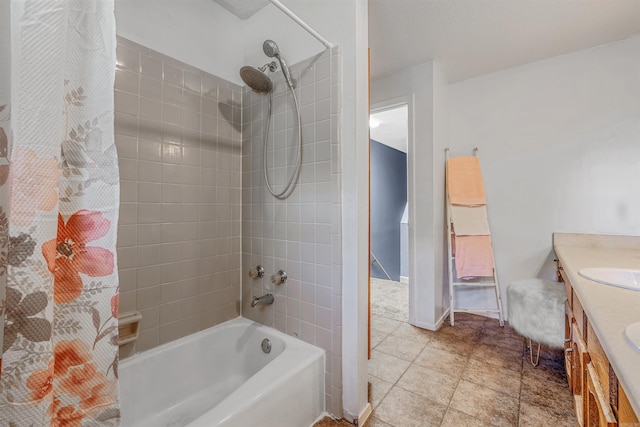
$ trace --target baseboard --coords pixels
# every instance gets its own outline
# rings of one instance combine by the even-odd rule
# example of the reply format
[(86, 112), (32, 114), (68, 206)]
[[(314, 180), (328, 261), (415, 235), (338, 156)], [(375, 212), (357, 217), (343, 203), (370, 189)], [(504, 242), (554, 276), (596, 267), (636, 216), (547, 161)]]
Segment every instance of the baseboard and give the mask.
[(358, 420), (354, 420), (354, 425), (360, 426), (364, 426), (364, 425), (369, 418), (372, 412), (372, 408), (371, 403), (368, 402), (364, 409), (362, 410), (357, 419)]
[(450, 312), (450, 308), (447, 308), (436, 324), (436, 330), (440, 328), (443, 324)]
[(415, 326), (425, 329), (433, 331), (436, 331), (443, 325), (444, 321), (449, 314), (449, 308), (447, 308), (443, 314), (438, 320), (435, 324), (427, 323), (418, 321), (412, 322), (411, 319), (409, 323)]

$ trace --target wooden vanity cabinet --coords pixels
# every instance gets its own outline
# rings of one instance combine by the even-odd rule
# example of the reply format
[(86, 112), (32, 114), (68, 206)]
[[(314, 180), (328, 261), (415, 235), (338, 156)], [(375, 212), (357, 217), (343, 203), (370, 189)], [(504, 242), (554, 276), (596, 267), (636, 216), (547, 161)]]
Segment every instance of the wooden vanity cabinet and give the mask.
[(618, 398), (618, 404), (617, 408), (614, 407), (618, 421), (620, 427), (640, 427), (640, 422), (631, 405), (622, 387), (620, 387), (618, 382), (618, 390), (617, 394)]
[(558, 279), (564, 282), (567, 293), (567, 300), (565, 306), (565, 367), (570, 390), (574, 398), (576, 417), (580, 426), (589, 427), (640, 427), (640, 423), (624, 392), (592, 327), (580, 301), (559, 261), (558, 263)]
[(582, 392), (579, 390), (575, 390), (574, 383), (573, 367), (575, 366), (573, 359), (573, 349), (572, 332), (574, 320), (568, 299), (565, 303), (565, 324), (564, 347), (564, 362), (567, 379), (570, 390), (574, 395)]

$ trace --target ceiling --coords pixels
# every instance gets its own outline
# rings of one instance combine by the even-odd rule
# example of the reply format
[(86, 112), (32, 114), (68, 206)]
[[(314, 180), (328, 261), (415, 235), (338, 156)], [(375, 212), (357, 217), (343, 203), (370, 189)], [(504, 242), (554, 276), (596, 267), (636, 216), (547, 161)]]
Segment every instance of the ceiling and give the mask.
[(378, 112), (371, 113), (371, 122), (377, 123), (377, 127), (370, 126), (370, 138), (376, 141), (391, 147), (402, 152), (407, 153), (408, 147), (408, 107), (405, 105), (399, 107)]
[(371, 50), (371, 75), (373, 79), (394, 73), (401, 69), (435, 59), (439, 64), (448, 82), (452, 83), (539, 60), (627, 38), (640, 32), (640, 0), (369, 0), (369, 43)]
[(239, 18), (245, 20), (249, 18), (264, 7), (270, 3), (269, 0), (212, 0), (214, 1)]

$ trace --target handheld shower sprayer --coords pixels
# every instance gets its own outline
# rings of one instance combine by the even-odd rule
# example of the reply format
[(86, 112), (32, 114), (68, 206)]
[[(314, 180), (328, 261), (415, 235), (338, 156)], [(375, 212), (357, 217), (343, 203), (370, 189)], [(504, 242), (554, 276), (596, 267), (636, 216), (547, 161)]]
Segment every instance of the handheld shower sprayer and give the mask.
[(296, 159), (287, 178), (287, 182), (282, 190), (277, 192), (272, 188), (268, 174), (268, 166), (267, 161), (268, 157), (268, 140), (270, 125), (272, 114), (272, 94), (273, 84), (270, 78), (266, 74), (267, 70), (273, 73), (277, 68), (277, 62), (273, 61), (257, 68), (249, 66), (243, 66), (240, 70), (240, 77), (254, 92), (268, 95), (268, 110), (267, 117), (265, 121), (263, 139), (263, 166), (264, 180), (267, 188), (271, 195), (278, 199), (283, 200), (289, 197), (292, 193), (299, 175), (300, 168), (302, 163), (302, 129), (299, 104), (295, 91), (295, 85), (285, 61), (281, 54), (277, 45), (273, 40), (266, 40), (263, 44), (263, 51), (270, 58), (275, 57), (278, 61), (294, 101), (297, 120), (297, 142)]
[(294, 85), (287, 65), (284, 59), (280, 53), (279, 49), (276, 43), (272, 40), (266, 40), (263, 44), (263, 50), (265, 54), (269, 57), (275, 57), (279, 62), (285, 78), (289, 87), (293, 89)]

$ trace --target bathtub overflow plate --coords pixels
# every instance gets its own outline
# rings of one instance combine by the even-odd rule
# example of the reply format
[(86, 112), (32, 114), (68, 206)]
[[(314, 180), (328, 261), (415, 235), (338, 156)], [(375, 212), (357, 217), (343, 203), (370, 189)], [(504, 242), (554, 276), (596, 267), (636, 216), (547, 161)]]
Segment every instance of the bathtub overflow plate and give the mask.
[(267, 354), (269, 354), (271, 350), (272, 346), (270, 340), (266, 338), (262, 340), (261, 347), (263, 352)]

